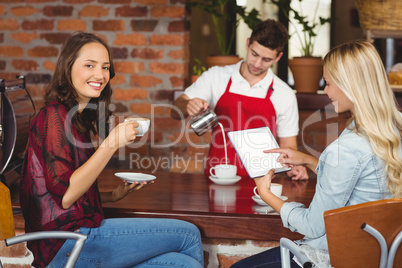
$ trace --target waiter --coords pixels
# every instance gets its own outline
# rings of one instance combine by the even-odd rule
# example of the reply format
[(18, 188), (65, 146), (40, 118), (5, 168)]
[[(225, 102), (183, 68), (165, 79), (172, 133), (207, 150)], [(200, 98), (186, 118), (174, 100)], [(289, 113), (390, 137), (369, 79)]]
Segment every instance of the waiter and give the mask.
[[(237, 176), (249, 176), (227, 137), (227, 132), (231, 131), (268, 126), (277, 138), (280, 147), (297, 149), (297, 137), (299, 129), (297, 101), (295, 95), (289, 86), (273, 73), (270, 67), (281, 59), (283, 51), (288, 39), (287, 30), (283, 25), (273, 20), (267, 20), (260, 23), (254, 28), (250, 37), (246, 42), (247, 54), (246, 59), (235, 64), (221, 67), (216, 65), (205, 72), (176, 100), (174, 104), (182, 114), (172, 108), (172, 118), (181, 119), (185, 116), (194, 116), (207, 109), (213, 109), (218, 117), (219, 122), (223, 125), (225, 131), (227, 146), (227, 163), (237, 165)], [(205, 174), (209, 175), (210, 167), (226, 163), (224, 143), (221, 129), (218, 125), (213, 130), (210, 149), (206, 164)], [(293, 179), (307, 179), (308, 177), (305, 167), (297, 166), (287, 173)]]

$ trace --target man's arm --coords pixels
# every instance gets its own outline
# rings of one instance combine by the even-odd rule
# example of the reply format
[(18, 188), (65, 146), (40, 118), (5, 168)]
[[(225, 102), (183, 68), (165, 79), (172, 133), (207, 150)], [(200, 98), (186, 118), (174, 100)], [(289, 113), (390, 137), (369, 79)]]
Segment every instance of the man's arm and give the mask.
[(178, 120), (183, 119), (187, 117), (188, 116), (187, 107), (189, 101), (190, 101), (189, 97), (185, 94), (183, 94), (175, 100), (174, 105), (175, 107), (171, 109), (171, 117)]
[(193, 116), (198, 114), (202, 111), (208, 109), (209, 105), (205, 100), (199, 98), (195, 98), (191, 99), (185, 94), (182, 94), (174, 103), (176, 109), (174, 108), (171, 109), (171, 114), (172, 118), (177, 119), (183, 119), (187, 117), (188, 116)]

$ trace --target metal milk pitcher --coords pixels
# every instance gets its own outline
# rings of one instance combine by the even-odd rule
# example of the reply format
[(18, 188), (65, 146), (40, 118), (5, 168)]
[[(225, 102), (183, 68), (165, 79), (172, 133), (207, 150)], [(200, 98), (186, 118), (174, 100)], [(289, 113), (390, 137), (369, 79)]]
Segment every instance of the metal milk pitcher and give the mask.
[(208, 109), (193, 117), (190, 120), (190, 125), (194, 132), (199, 136), (203, 135), (205, 133), (219, 124), (218, 119), (216, 115), (213, 110)]

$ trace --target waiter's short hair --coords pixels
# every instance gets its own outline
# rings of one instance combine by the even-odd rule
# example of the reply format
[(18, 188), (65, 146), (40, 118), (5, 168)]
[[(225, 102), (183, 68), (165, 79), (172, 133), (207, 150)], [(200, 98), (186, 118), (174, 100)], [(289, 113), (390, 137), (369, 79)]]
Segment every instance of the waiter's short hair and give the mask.
[(283, 51), (284, 47), (288, 44), (288, 32), (285, 26), (279, 22), (272, 19), (268, 19), (261, 22), (255, 26), (251, 34), (250, 39), (250, 44), (256, 41), (261, 45), (270, 49), (275, 50), (279, 53)]

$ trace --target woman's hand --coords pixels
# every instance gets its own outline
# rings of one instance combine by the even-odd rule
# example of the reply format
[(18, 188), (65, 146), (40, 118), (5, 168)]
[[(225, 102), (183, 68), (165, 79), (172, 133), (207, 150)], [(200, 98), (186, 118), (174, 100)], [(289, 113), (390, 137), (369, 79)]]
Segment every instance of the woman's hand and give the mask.
[(259, 195), (264, 195), (264, 193), (271, 192), (270, 190), (271, 182), (274, 176), (274, 169), (271, 169), (265, 176), (253, 179), (257, 187)]
[(304, 165), (305, 163), (305, 158), (306, 154), (300, 152), (290, 148), (279, 148), (277, 149), (265, 150), (264, 153), (280, 153), (279, 157), (277, 159), (278, 162), (287, 167), (292, 167), (295, 165)]
[(103, 203), (108, 202), (114, 202), (118, 201), (122, 199), (129, 194), (134, 191), (139, 190), (148, 186), (154, 183), (154, 181), (149, 182), (145, 182), (139, 183), (140, 182), (129, 183), (126, 181), (122, 181), (112, 192), (106, 193), (101, 193), (101, 199)]
[(288, 175), (289, 179), (290, 178), (293, 180), (306, 180), (310, 177), (308, 177), (308, 173), (305, 167), (300, 165), (296, 165), (298, 166), (293, 166), (291, 170), (285, 173)]
[(281, 164), (286, 167), (293, 167), (299, 165), (305, 165), (309, 168), (314, 171), (318, 164), (318, 160), (314, 157), (290, 148), (279, 148), (277, 149), (265, 150), (264, 153), (280, 153), (280, 155), (277, 160)]
[(137, 128), (139, 127), (139, 123), (134, 120), (129, 120), (119, 124), (111, 131), (109, 135), (102, 144), (111, 147), (117, 148), (122, 147), (131, 143), (135, 140), (136, 136), (139, 132)]
[(284, 203), (283, 200), (278, 197), (272, 193), (270, 189), (271, 185), (272, 178), (274, 177), (274, 169), (271, 169), (265, 176), (257, 178), (254, 179), (255, 183), (257, 187), (258, 193), (263, 201), (269, 205), (276, 211), (280, 213), (281, 208)]

